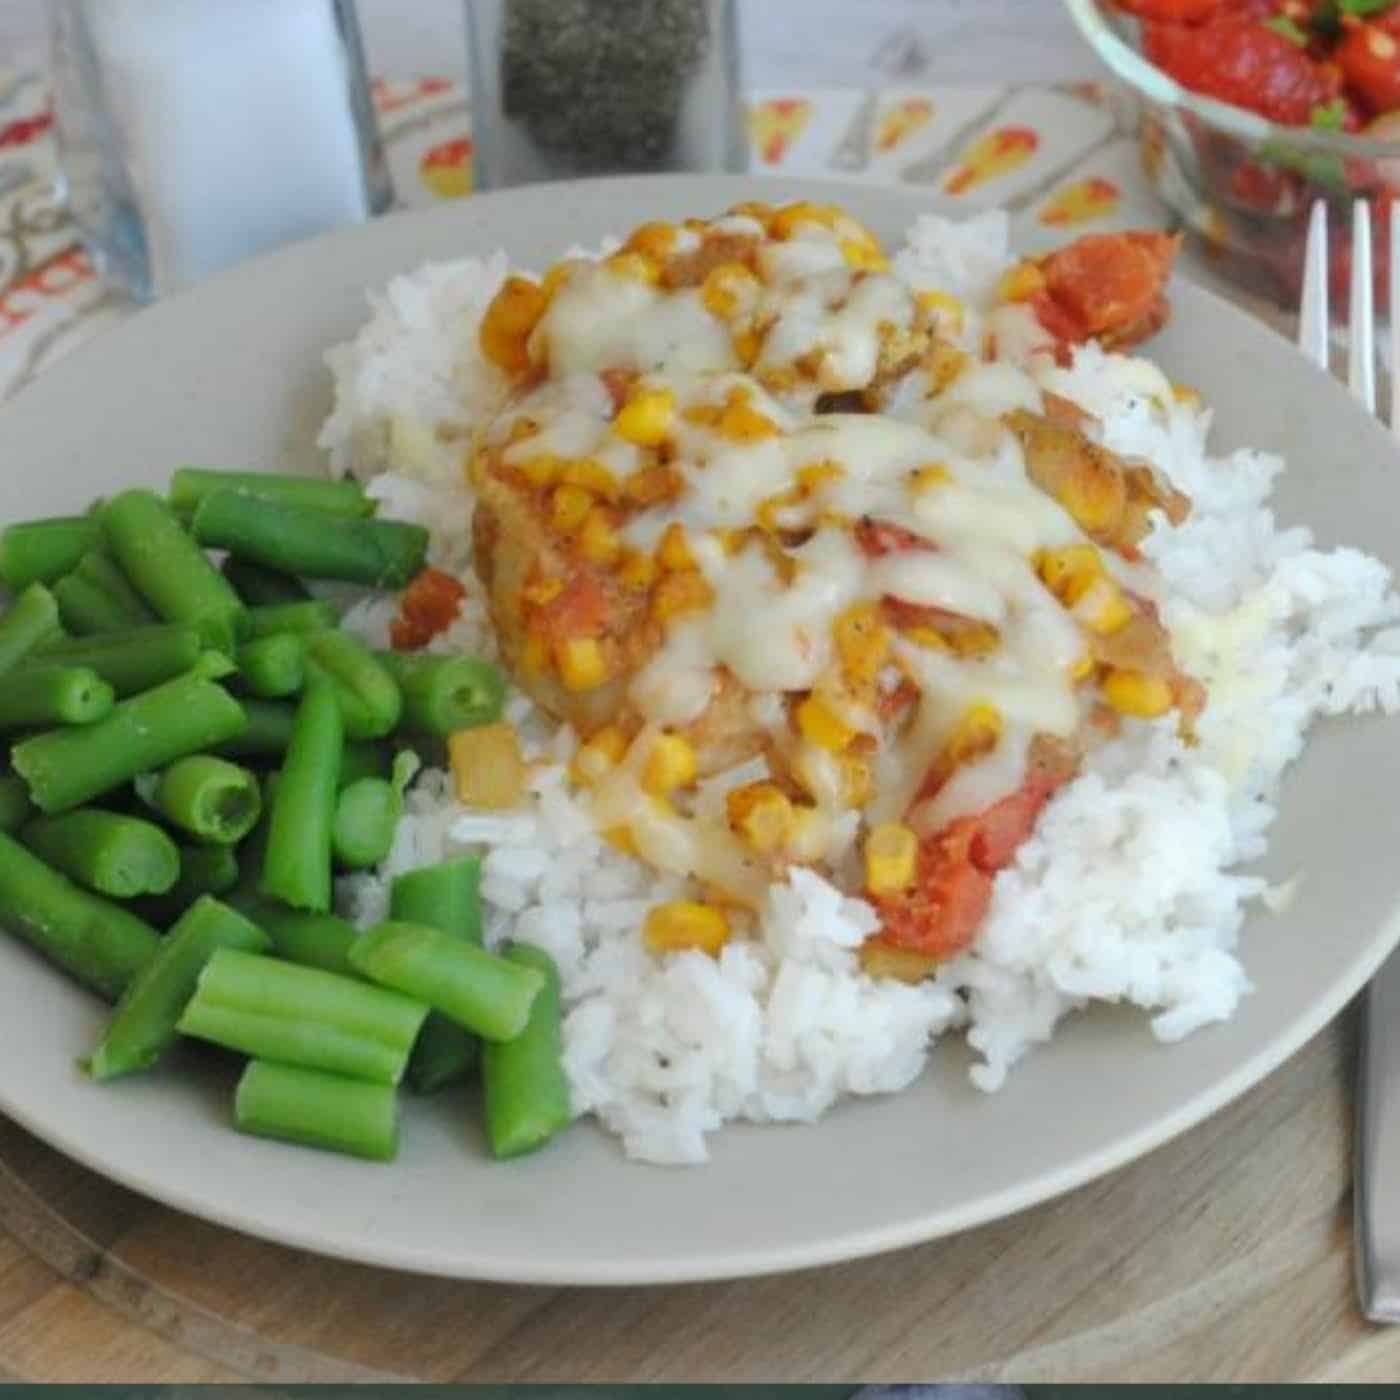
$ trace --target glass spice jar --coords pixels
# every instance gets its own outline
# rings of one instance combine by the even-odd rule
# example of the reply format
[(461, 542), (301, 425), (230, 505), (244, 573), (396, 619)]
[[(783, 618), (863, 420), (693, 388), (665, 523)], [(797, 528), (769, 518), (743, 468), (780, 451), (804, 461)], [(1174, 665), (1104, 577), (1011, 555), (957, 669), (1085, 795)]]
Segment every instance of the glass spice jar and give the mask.
[(486, 189), (547, 180), (620, 173), (740, 171), (746, 164), (739, 93), (737, 30), (733, 0), (466, 0), (475, 184)]

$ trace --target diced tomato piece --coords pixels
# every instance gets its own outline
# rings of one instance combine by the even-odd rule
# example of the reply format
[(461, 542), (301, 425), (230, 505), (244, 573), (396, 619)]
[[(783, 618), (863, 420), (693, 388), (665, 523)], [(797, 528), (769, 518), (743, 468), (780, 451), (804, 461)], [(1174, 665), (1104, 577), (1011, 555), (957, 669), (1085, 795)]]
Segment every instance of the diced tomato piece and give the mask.
[(401, 598), (399, 615), (390, 625), (390, 644), (396, 650), (416, 650), (426, 645), (432, 638), (448, 628), (456, 618), (466, 591), (464, 585), (450, 575), (432, 568), (424, 568), (410, 583)]
[(856, 524), (854, 535), (858, 546), (867, 557), (876, 558), (889, 554), (917, 550), (932, 550), (936, 548), (932, 541), (893, 523), (877, 520), (872, 517), (862, 517)]
[(1040, 260), (1047, 287), (1032, 303), (1041, 324), (1059, 340), (1075, 344), (1095, 337), (1111, 347), (1132, 345), (1159, 329), (1168, 317), (1164, 291), (1181, 240), (1161, 232), (1128, 232), (1085, 236)]
[(596, 637), (603, 635), (608, 627), (611, 610), (607, 593), (602, 583), (587, 571), (579, 571), (572, 576), (560, 594), (540, 611), (540, 618), (547, 633), (554, 639)]
[(1329, 65), (1319, 63), (1287, 38), (1249, 17), (1225, 15), (1199, 27), (1148, 21), (1144, 26), (1143, 49), (1148, 59), (1190, 89), (1290, 125), (1307, 125), (1315, 107), (1331, 102), (1340, 92), (1339, 74)]
[(1299, 178), (1292, 172), (1278, 166), (1268, 165), (1252, 160), (1246, 160), (1237, 165), (1231, 173), (1228, 184), (1230, 195), (1235, 202), (1254, 212), (1276, 215), (1289, 214), (1299, 206)]
[(1380, 114), (1400, 108), (1400, 35), (1376, 24), (1362, 22), (1346, 27), (1335, 51), (1335, 59), (1351, 92), (1358, 96), (1374, 114)]
[(1145, 19), (1184, 23), (1197, 23), (1211, 17), (1226, 4), (1229, 0), (1116, 0), (1119, 8)]

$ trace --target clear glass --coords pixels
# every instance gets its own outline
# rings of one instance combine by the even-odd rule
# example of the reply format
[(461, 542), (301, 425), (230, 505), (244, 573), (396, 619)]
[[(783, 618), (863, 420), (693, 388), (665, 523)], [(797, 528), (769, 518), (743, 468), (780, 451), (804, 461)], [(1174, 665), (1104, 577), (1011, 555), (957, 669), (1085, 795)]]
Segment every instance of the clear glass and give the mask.
[(140, 301), (165, 295), (258, 251), (380, 213), (392, 203), (392, 190), (377, 131), (352, 0), (50, 0), (50, 31), (60, 192), (103, 275)]
[(1147, 61), (1139, 49), (1139, 23), (1107, 0), (1065, 0), (1066, 8), (1097, 55), (1136, 98), (1141, 112), (1141, 157), (1144, 174), (1165, 203), (1203, 241), (1218, 267), (1242, 286), (1295, 310), (1300, 296), (1308, 216), (1315, 199), (1326, 201), (1332, 227), (1330, 280), (1333, 319), (1343, 324), (1348, 316), (1350, 221), (1353, 200), (1371, 199), (1377, 305), (1385, 307), (1389, 283), (1389, 221), (1392, 194), (1400, 188), (1400, 140), (1278, 124), (1258, 114), (1190, 91)]
[(475, 181), (480, 188), (498, 188), (544, 180), (621, 173), (742, 171), (747, 164), (740, 105), (738, 44), (734, 0), (466, 0)]

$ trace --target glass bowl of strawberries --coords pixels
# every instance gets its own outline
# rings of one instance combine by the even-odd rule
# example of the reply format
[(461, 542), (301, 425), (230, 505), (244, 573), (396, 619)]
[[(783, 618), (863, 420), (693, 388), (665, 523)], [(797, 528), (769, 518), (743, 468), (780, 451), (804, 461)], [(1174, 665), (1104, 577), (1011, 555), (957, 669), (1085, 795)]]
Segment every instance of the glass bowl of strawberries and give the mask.
[(1299, 302), (1308, 217), (1314, 200), (1325, 199), (1332, 223), (1330, 276), (1335, 317), (1347, 316), (1351, 211), (1357, 197), (1370, 201), (1378, 306), (1384, 308), (1389, 286), (1389, 227), (1392, 203), (1400, 194), (1400, 0), (1066, 0), (1066, 6), (1093, 49), (1140, 101), (1142, 167), (1159, 195), (1229, 274), (1244, 285), (1291, 308)]

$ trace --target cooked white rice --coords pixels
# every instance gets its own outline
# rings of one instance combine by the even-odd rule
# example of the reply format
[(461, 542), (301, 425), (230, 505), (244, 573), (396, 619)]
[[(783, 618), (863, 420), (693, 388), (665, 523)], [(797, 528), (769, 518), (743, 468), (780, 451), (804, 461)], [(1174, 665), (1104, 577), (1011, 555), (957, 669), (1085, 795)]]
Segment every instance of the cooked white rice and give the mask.
[[(683, 893), (683, 883), (648, 870), (601, 840), (571, 795), (564, 768), (574, 741), (516, 694), (509, 710), (539, 762), (527, 808), (508, 814), (473, 812), (454, 802), (445, 773), (428, 771), (414, 786), (393, 852), (380, 871), (341, 882), (347, 914), (364, 924), (382, 916), (392, 875), (459, 850), (483, 849), (488, 941), (517, 936), (543, 946), (558, 960), (564, 984), (566, 1062), (577, 1108), (616, 1132), (629, 1156), (660, 1163), (704, 1162), (707, 1136), (727, 1121), (811, 1121), (845, 1095), (895, 1092), (917, 1078), (938, 1035), (960, 1029), (979, 1057), (972, 1080), (988, 1091), (1068, 1013), (1096, 1000), (1141, 1006), (1162, 1041), (1229, 1017), (1250, 987), (1235, 944), (1252, 903), (1287, 899), (1238, 867), (1263, 853), (1281, 776), (1316, 716), (1400, 705), (1399, 603), (1384, 567), (1352, 550), (1317, 551), (1305, 529), (1279, 529), (1267, 503), (1281, 460), (1245, 450), (1223, 462), (1206, 454), (1207, 413), (1175, 403), (1164, 418), (1147, 400), (1154, 371), (1087, 346), (1055, 387), (1103, 420), (1108, 447), (1150, 459), (1193, 499), (1192, 517), (1177, 529), (1159, 526), (1146, 548), (1160, 575), (1153, 587), (1181, 663), (1210, 689), (1197, 747), (1184, 746), (1170, 721), (1134, 725), (1091, 757), (1080, 777), (1053, 800), (1013, 865), (997, 879), (991, 910), (975, 947), (922, 986), (869, 978), (859, 970), (855, 949), (877, 923), (872, 908), (805, 870), (770, 891), (754, 940), (732, 942), (717, 959), (693, 951), (658, 958), (645, 951), (638, 930), (648, 907)], [(481, 590), (470, 572), (470, 500), (460, 488), (461, 433), (499, 385), (475, 349), (474, 323), (507, 269), (505, 255), (430, 266), (390, 282), (356, 339), (329, 352), (337, 402), (320, 438), (334, 469), (366, 476), (387, 513), (431, 526), (433, 562), (461, 576), (470, 591), (460, 619), (432, 648), (494, 653)], [(924, 217), (895, 262), (900, 276), (983, 304), (1008, 260), (1005, 218), (989, 214), (962, 226)], [(350, 624), (381, 644), (395, 608), (385, 600), (358, 606)]]

